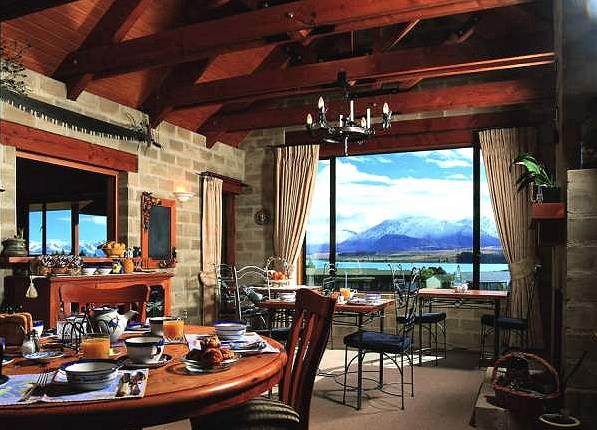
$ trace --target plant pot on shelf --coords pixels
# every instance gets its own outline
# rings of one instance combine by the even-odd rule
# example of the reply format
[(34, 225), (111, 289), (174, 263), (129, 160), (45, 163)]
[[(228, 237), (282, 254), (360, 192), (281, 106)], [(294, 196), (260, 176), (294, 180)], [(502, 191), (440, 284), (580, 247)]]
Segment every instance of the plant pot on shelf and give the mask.
[(542, 187), (541, 189), (542, 201), (544, 203), (558, 203), (562, 200), (560, 200), (561, 189), (558, 187)]
[(559, 203), (532, 203), (532, 218), (535, 220), (549, 220), (566, 219), (566, 208), (564, 203), (557, 202)]

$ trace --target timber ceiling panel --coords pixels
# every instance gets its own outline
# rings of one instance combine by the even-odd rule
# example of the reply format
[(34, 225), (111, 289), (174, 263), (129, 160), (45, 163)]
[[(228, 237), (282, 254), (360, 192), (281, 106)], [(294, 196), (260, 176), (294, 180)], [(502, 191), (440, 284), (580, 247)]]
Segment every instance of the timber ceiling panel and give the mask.
[[(163, 119), (185, 128), (219, 138), (223, 135), (238, 142), (251, 120), (258, 124), (277, 124), (281, 121), (263, 119), (263, 115), (271, 116), (277, 105), (292, 105), (295, 96), (300, 100), (321, 92), (332, 98), (340, 89), (334, 86), (336, 72), (347, 69), (349, 81), (359, 89), (408, 91), (432, 80), (440, 86), (444, 76), (455, 74), (465, 77), (478, 72), (489, 76), (492, 70), (501, 70), (505, 79), (519, 79), (520, 84), (530, 81), (514, 74), (513, 70), (549, 68), (553, 61), (551, 9), (551, 1), (515, 0), (405, 0), (368, 1), (344, 0), (340, 9), (334, 0), (272, 0), (266, 9), (260, 0), (80, 0), (57, 2), (65, 4), (1, 22), (2, 39), (32, 45), (24, 54), (24, 65), (45, 75), (56, 76), (69, 84), (69, 97), (75, 99), (82, 89), (132, 107), (141, 107), (151, 115), (155, 124)], [(421, 73), (429, 65), (450, 68), (450, 73)], [(112, 18), (108, 39), (96, 37), (106, 25), (104, 16)], [(531, 43), (533, 32), (541, 35), (545, 42), (539, 49)], [(249, 118), (246, 124), (228, 127), (226, 120)], [(496, 55), (499, 60), (496, 67), (482, 66), (486, 59), (493, 61)], [(522, 54), (529, 53), (534, 60), (528, 62), (517, 52), (520, 45)], [(388, 63), (394, 51), (405, 59)], [(295, 81), (284, 84), (285, 68)], [(305, 81), (300, 78), (300, 67), (317, 66), (305, 69)], [(446, 57), (440, 63), (435, 52)], [(363, 60), (345, 62), (358, 56)], [(269, 76), (274, 87), (267, 87)], [(351, 73), (359, 78), (350, 81)]]

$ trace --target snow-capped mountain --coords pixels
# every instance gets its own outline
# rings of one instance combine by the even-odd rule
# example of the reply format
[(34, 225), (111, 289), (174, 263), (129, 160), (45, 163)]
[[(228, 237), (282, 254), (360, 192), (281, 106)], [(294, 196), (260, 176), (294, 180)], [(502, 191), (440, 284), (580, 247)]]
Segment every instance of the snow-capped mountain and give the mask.
[[(431, 217), (415, 216), (407, 216), (384, 221), (339, 243), (336, 250), (340, 253), (387, 253), (403, 251), (414, 251), (472, 248), (472, 219), (464, 219), (455, 221), (439, 220)], [(490, 219), (482, 218), (481, 223), (481, 243), (483, 247), (500, 247), (500, 243), (494, 223)], [(308, 248), (308, 253), (317, 252), (323, 252), (327, 251), (327, 245), (313, 245)]]
[[(61, 254), (63, 253), (67, 254), (71, 252), (71, 248), (70, 243), (62, 240), (48, 240), (46, 244), (46, 254)], [(102, 243), (99, 241), (80, 241), (79, 247), (79, 251), (82, 255), (89, 256), (106, 256), (102, 251), (97, 249), (97, 246)], [(38, 255), (42, 253), (42, 243), (35, 241), (29, 241), (29, 254), (34, 255)]]

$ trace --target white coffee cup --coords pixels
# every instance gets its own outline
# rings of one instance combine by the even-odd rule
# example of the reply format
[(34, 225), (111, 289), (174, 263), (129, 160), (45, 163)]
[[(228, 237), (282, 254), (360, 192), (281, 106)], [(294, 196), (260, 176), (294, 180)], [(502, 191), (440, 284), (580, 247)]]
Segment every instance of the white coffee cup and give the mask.
[(125, 342), (128, 357), (134, 362), (137, 363), (150, 364), (159, 362), (163, 352), (164, 346), (164, 340), (162, 337), (154, 336), (142, 336), (138, 337), (134, 337), (126, 339)]

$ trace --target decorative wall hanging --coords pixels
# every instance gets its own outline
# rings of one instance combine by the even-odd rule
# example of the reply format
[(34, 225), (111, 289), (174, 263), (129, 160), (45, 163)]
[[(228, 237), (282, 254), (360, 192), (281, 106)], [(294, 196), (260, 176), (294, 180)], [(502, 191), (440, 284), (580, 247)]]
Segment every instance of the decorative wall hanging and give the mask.
[(26, 85), (26, 70), (21, 63), (23, 51), (28, 47), (10, 49), (3, 42), (0, 46), (0, 100), (18, 109), (45, 120), (79, 132), (101, 137), (139, 142), (138, 151), (142, 143), (148, 148), (154, 146), (161, 149), (162, 145), (158, 143), (159, 137), (156, 130), (151, 128), (147, 116), (137, 120), (128, 113), (129, 124), (125, 126), (110, 123), (59, 107), (27, 96), (28, 89)]
[(255, 222), (258, 225), (266, 225), (270, 223), (271, 221), (271, 215), (267, 209), (263, 208), (256, 212), (254, 216)]
[(149, 228), (149, 224), (151, 217), (151, 211), (152, 207), (156, 205), (160, 205), (161, 201), (159, 198), (155, 197), (149, 192), (143, 192), (141, 197), (142, 219), (142, 224), (144, 229), (146, 230)]

